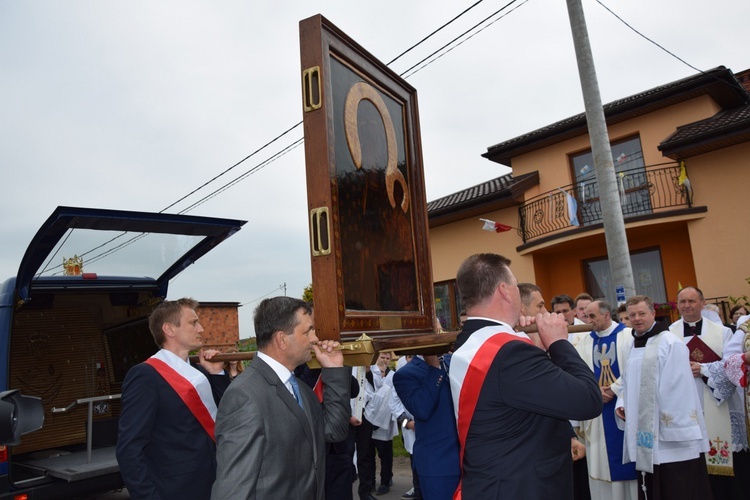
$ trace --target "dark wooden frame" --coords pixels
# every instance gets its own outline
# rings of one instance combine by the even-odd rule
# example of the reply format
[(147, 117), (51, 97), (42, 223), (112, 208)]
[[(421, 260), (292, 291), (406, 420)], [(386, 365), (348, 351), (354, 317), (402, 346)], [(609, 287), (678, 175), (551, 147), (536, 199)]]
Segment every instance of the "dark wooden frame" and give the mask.
[[(347, 339), (365, 333), (372, 337), (390, 337), (434, 332), (434, 306), (431, 263), (428, 242), (428, 227), (416, 90), (322, 16), (317, 15), (300, 22), (300, 36), (306, 169), (310, 222), (311, 254), (316, 331), (320, 339)], [(365, 163), (386, 153), (386, 166)], [(366, 252), (352, 255), (364, 249), (351, 243), (357, 237), (365, 241)], [(400, 251), (405, 258), (400, 261), (386, 253)], [(359, 264), (359, 282), (352, 271), (355, 260)], [(356, 164), (357, 148), (363, 168)], [(379, 226), (371, 234), (369, 225)], [(371, 120), (377, 114), (382, 121)]]

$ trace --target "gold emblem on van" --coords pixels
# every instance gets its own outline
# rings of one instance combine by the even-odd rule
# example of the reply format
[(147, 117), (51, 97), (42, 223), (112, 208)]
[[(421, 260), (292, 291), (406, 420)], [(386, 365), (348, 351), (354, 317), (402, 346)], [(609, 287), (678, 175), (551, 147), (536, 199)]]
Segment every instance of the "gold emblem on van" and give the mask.
[(63, 258), (64, 275), (69, 276), (76, 276), (82, 274), (83, 270), (83, 261), (82, 257), (77, 257), (79, 256), (75, 255), (68, 259)]

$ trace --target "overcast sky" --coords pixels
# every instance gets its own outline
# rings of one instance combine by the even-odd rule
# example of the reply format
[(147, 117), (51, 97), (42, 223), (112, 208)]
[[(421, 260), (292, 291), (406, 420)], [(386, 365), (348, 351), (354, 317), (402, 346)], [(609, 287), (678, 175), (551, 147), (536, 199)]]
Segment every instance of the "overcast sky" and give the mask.
[[(5, 1), (0, 2), (0, 161), (2, 168), (0, 280), (15, 274), (26, 247), (40, 225), (58, 205), (158, 212), (242, 159), (302, 119), (298, 22), (319, 12), (381, 60), (389, 61), (472, 4), (468, 1), (220, 1)], [(510, 172), (480, 156), (490, 146), (584, 111), (565, 1), (519, 0), (511, 13), (407, 79), (417, 89), (428, 201)], [(203, 301), (235, 301), (245, 304), (240, 313), (241, 338), (253, 336), (252, 311), (260, 297), (281, 294), (284, 282), (288, 296), (299, 296), (311, 280), (303, 145), (188, 213), (249, 220), (242, 230), (184, 272), (170, 285), (170, 299), (187, 294)], [(748, 0), (604, 0), (605, 4), (634, 28), (702, 71), (724, 64), (736, 72), (750, 67), (747, 38)], [(603, 101), (610, 102), (697, 72), (636, 34), (593, 0), (583, 0)], [(390, 66), (400, 73), (505, 5), (507, 1), (484, 1), (456, 22)], [(301, 126), (270, 147), (170, 210), (174, 214), (303, 136)]]

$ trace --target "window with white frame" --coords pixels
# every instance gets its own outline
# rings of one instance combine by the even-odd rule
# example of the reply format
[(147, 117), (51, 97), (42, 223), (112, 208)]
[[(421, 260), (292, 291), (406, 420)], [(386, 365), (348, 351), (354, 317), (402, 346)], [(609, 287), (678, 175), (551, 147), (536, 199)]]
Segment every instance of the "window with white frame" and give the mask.
[[(630, 257), (636, 290), (636, 294), (649, 296), (655, 303), (666, 303), (667, 299), (660, 249), (651, 249), (631, 254)], [(613, 283), (610, 272), (608, 257), (584, 261), (584, 270), (586, 278), (588, 293), (598, 299), (605, 299), (613, 305), (617, 305), (615, 288), (620, 283)]]
[[(611, 148), (613, 160), (623, 213), (630, 216), (651, 213), (651, 206), (641, 144), (638, 136), (611, 144)], [(576, 187), (575, 194), (577, 198), (580, 214), (579, 220), (583, 226), (601, 222), (601, 208), (592, 152), (589, 150), (570, 157), (575, 176)]]
[(455, 280), (452, 280), (434, 284), (435, 304), (436, 315), (440, 322), (443, 329), (447, 331), (456, 330), (460, 329), (460, 322), (459, 315), (462, 309), (458, 289)]

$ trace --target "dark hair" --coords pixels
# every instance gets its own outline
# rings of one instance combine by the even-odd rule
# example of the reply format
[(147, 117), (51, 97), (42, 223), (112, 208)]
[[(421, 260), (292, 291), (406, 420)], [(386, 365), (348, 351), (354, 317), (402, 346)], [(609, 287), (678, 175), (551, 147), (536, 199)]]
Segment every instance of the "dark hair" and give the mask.
[(572, 310), (575, 308), (575, 302), (571, 296), (566, 294), (562, 294), (556, 296), (552, 298), (551, 302), (551, 306), (554, 310), (554, 306), (558, 304), (568, 303)]
[(679, 298), (680, 293), (685, 290), (689, 289), (693, 289), (694, 290), (699, 294), (700, 300), (704, 300), (704, 296), (702, 291), (698, 288), (693, 286), (688, 286), (681, 288), (678, 292), (677, 297)]
[(736, 312), (740, 309), (744, 309), (746, 313), (750, 313), (750, 307), (744, 304), (739, 304), (730, 309), (729, 318), (732, 322), (732, 318)]
[(456, 280), (459, 290), (462, 304), (468, 309), (477, 306), (494, 294), (496, 289), (501, 282), (511, 283), (510, 260), (503, 256), (496, 254), (484, 253), (472, 255), (463, 262), (458, 270)]
[(532, 283), (519, 283), (518, 286), (520, 294), (520, 299), (524, 306), (528, 306), (532, 296), (533, 292), (539, 292), (541, 295), (541, 289), (536, 285)]
[(282, 331), (288, 334), (292, 333), (297, 324), (296, 312), (301, 309), (306, 314), (311, 314), (312, 310), (308, 303), (302, 300), (290, 297), (282, 296), (265, 299), (257, 306), (254, 312), (254, 325), (256, 336), (256, 343), (259, 350), (269, 344), (277, 331)]
[(644, 295), (638, 295), (628, 298), (625, 304), (627, 308), (632, 305), (636, 305), (642, 302), (646, 303), (649, 308), (652, 312), (655, 312), (655, 308), (652, 299)]
[(165, 342), (166, 338), (162, 328), (165, 322), (179, 327), (183, 307), (194, 310), (200, 305), (197, 301), (191, 298), (181, 298), (173, 301), (164, 301), (156, 307), (149, 317), (149, 329), (157, 345), (161, 348)]
[(627, 313), (627, 307), (625, 303), (623, 303), (619, 305), (616, 311), (617, 314), (624, 312)]

